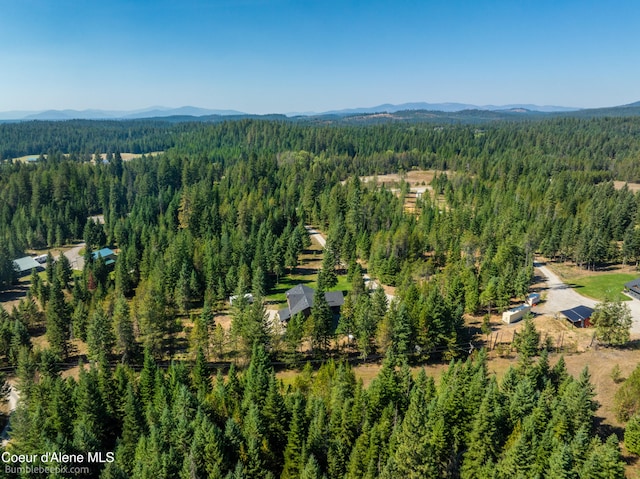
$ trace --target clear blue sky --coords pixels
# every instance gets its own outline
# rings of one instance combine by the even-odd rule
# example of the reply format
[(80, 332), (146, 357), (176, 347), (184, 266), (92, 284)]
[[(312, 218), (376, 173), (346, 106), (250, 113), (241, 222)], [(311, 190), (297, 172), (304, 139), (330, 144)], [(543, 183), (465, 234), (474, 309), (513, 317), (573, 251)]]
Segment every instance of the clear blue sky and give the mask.
[(315, 111), (417, 101), (486, 104), (530, 103), (582, 107), (612, 106), (640, 100), (640, 38), (638, 31), (640, 4), (637, 0), (613, 1), (569, 0), (423, 1), (279, 0), (0, 0), (0, 111), (54, 109), (136, 109), (156, 105), (175, 107), (186, 105), (260, 113)]

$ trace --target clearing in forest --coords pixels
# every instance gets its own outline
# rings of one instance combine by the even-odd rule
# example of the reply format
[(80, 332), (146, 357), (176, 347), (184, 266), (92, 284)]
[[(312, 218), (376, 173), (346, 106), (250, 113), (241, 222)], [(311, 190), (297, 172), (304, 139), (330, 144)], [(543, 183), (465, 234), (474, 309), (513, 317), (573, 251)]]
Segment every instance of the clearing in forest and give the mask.
[(601, 301), (609, 294), (613, 300), (630, 301), (629, 297), (622, 293), (625, 283), (630, 281), (640, 276), (640, 273), (633, 266), (613, 265), (601, 270), (591, 271), (580, 268), (574, 264), (570, 263), (559, 263), (547, 262), (547, 266), (561, 278), (566, 283), (576, 290), (580, 294)]
[[(312, 235), (311, 238), (311, 245), (305, 249), (298, 259), (299, 264), (291, 271), (281, 277), (278, 282), (271, 291), (273, 291), (265, 297), (269, 309), (278, 309), (286, 306), (286, 291), (299, 284), (303, 284), (316, 290), (318, 271), (322, 268), (323, 248)], [(329, 290), (335, 291), (341, 291), (345, 292), (351, 289), (351, 286), (346, 279), (346, 275), (338, 274), (338, 284)]]
[[(383, 185), (390, 190), (398, 194), (400, 193), (400, 185), (403, 180), (409, 185), (409, 191), (405, 197), (404, 208), (407, 213), (415, 214), (417, 199), (427, 192), (432, 195), (433, 190), (431, 183), (436, 175), (443, 173), (448, 176), (452, 173), (448, 171), (424, 170), (411, 170), (407, 172), (380, 175), (366, 176), (360, 177), (361, 181), (365, 183), (374, 182), (379, 185)], [(436, 199), (439, 205), (444, 205), (445, 201), (441, 194)]]
[(618, 190), (622, 189), (626, 184), (628, 188), (632, 193), (634, 193), (640, 191), (640, 183), (629, 183), (622, 181), (614, 181), (614, 188)]

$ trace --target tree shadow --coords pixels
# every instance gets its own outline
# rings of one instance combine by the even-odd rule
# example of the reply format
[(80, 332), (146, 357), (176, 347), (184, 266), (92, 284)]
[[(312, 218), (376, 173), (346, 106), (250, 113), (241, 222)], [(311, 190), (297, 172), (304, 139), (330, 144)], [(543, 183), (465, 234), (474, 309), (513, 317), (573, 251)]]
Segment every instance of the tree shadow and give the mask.
[(26, 282), (20, 282), (11, 286), (10, 288), (0, 292), (0, 305), (11, 302), (20, 300), (26, 297), (30, 287), (30, 283)]
[(594, 418), (594, 423), (596, 434), (604, 441), (613, 434), (617, 437), (619, 441), (623, 441), (624, 437), (624, 427), (612, 425), (604, 422), (604, 418), (598, 416)]

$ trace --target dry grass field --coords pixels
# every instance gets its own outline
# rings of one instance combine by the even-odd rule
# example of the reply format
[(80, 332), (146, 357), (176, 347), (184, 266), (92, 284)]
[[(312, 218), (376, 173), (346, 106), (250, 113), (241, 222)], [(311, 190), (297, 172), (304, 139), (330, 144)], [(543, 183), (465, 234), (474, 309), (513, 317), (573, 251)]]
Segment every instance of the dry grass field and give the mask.
[(627, 186), (631, 192), (636, 193), (634, 192), (640, 191), (640, 183), (629, 183), (622, 181), (614, 181), (614, 188), (619, 190), (623, 188), (625, 184)]

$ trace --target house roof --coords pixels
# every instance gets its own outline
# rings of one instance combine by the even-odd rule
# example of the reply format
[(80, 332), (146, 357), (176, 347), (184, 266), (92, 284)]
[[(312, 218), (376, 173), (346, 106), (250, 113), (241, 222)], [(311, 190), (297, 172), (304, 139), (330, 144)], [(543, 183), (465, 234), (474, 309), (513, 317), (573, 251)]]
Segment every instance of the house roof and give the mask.
[(110, 256), (115, 256), (115, 252), (109, 248), (103, 248), (97, 251), (93, 252), (92, 251), (92, 255), (93, 259), (97, 259), (100, 256), (105, 259), (109, 257)]
[[(282, 321), (288, 320), (292, 316), (313, 307), (313, 298), (315, 294), (315, 290), (305, 285), (297, 285), (285, 293), (289, 307), (278, 311), (278, 315)], [(341, 307), (344, 303), (344, 297), (342, 291), (334, 291), (330, 292), (325, 292), (325, 298), (330, 307)]]
[(571, 322), (576, 323), (590, 318), (594, 310), (593, 309), (583, 305), (582, 305), (569, 309), (560, 312)]
[(330, 307), (338, 307), (343, 305), (344, 303), (344, 297), (342, 292), (340, 291), (333, 291), (331, 292), (326, 292), (325, 295), (326, 300)]
[(42, 266), (40, 263), (36, 262), (34, 258), (30, 256), (19, 258), (13, 261), (14, 267), (21, 273), (28, 271), (30, 271), (34, 268), (40, 269)]
[(277, 314), (281, 321), (288, 321), (291, 317), (291, 316), (289, 308), (282, 308), (284, 309), (280, 309)]
[(303, 311), (309, 308), (313, 307), (313, 298), (315, 291), (311, 288), (307, 286), (299, 284), (289, 290), (285, 293), (287, 298), (291, 316)]
[(629, 289), (635, 293), (640, 295), (640, 278), (637, 278), (629, 282), (625, 283), (625, 288)]
[(525, 304), (522, 304), (518, 306), (507, 311), (505, 312), (508, 313), (516, 313), (525, 310), (530, 310), (531, 307), (529, 305)]

